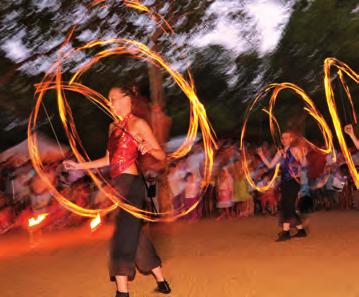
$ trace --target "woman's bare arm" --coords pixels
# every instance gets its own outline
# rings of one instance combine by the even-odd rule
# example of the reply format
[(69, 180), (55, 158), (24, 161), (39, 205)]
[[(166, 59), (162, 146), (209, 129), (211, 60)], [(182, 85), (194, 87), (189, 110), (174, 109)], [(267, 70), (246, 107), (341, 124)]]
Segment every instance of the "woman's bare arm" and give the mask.
[(282, 157), (282, 153), (279, 151), (277, 151), (277, 152), (271, 161), (268, 161), (266, 157), (265, 157), (261, 148), (260, 147), (257, 151), (258, 154), (261, 159), (266, 166), (270, 169), (274, 167), (280, 160)]
[[(94, 160), (86, 162), (80, 163), (70, 160), (64, 160), (63, 164), (66, 170), (85, 170), (105, 167), (110, 165), (109, 158), (109, 153), (110, 152), (106, 151), (106, 155), (101, 158)], [(109, 135), (110, 135), (115, 125), (111, 124), (109, 128)]]
[(109, 165), (109, 156), (108, 151), (107, 151), (105, 156), (101, 158), (91, 161), (80, 163), (70, 160), (65, 160), (63, 163), (64, 166), (66, 170), (86, 170), (91, 169), (104, 167)]
[(134, 127), (138, 135), (141, 139), (141, 143), (139, 144), (139, 148), (142, 154), (144, 154), (148, 153), (158, 160), (165, 160), (166, 156), (165, 152), (163, 150), (160, 146), (151, 129), (147, 122), (142, 119), (137, 119), (135, 123), (134, 122)]

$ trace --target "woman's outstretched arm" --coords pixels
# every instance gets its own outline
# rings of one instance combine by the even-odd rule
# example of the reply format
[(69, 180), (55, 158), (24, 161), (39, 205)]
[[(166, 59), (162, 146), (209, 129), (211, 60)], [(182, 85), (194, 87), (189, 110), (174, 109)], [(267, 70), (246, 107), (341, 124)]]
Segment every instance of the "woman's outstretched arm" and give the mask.
[(64, 166), (66, 170), (86, 170), (91, 169), (104, 167), (109, 165), (109, 157), (108, 150), (106, 154), (104, 157), (94, 160), (87, 162), (80, 163), (70, 160), (65, 160), (63, 163)]
[(282, 153), (279, 151), (277, 151), (277, 152), (271, 161), (270, 161), (265, 157), (263, 152), (261, 148), (258, 148), (257, 151), (258, 156), (259, 156), (265, 165), (270, 169), (274, 167), (280, 160), (282, 156)]
[[(85, 170), (105, 167), (110, 165), (109, 158), (109, 153), (110, 152), (106, 151), (106, 155), (101, 158), (87, 162), (80, 163), (70, 160), (65, 160), (63, 163), (65, 169), (68, 170)], [(109, 130), (109, 137), (115, 125), (111, 124), (110, 123)]]

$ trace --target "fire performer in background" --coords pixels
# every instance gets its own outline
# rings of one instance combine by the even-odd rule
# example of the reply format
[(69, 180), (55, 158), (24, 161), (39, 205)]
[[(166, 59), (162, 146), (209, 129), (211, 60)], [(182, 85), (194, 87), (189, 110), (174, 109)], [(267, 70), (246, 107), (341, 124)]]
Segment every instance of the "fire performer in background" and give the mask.
[[(110, 173), (113, 185), (120, 194), (126, 198), (127, 202), (138, 208), (142, 209), (145, 204), (145, 188), (144, 181), (139, 172), (136, 162), (139, 156), (138, 151), (144, 154), (148, 153), (158, 160), (163, 160), (167, 157), (158, 143), (146, 121), (132, 114), (132, 91), (118, 87), (113, 87), (109, 93), (110, 105), (114, 112), (121, 117), (122, 121), (113, 122), (109, 128), (109, 137), (106, 155), (102, 158), (87, 163), (78, 163), (68, 160), (64, 162), (65, 168), (69, 170), (89, 169), (110, 166)], [(157, 288), (160, 293), (169, 294), (171, 290), (163, 275), (160, 259), (150, 241), (142, 230), (142, 220), (121, 209), (116, 217), (115, 230), (111, 241), (109, 270), (111, 280), (116, 282), (117, 288), (116, 297), (128, 297), (128, 280), (134, 280), (136, 266), (142, 273), (152, 273), (157, 281)]]
[(281, 178), (280, 189), (281, 193), (280, 208), (282, 224), (282, 232), (280, 232), (276, 241), (283, 241), (291, 239), (290, 232), (291, 223), (296, 225), (297, 233), (292, 237), (306, 237), (307, 235), (300, 218), (296, 211), (296, 202), (300, 188), (299, 180), (300, 176), (301, 168), (306, 165), (306, 159), (303, 152), (295, 143), (295, 134), (291, 131), (287, 131), (281, 134), (281, 140), (284, 151), (278, 151), (272, 160), (268, 161), (260, 147), (257, 151), (259, 156), (268, 168), (273, 168), (279, 161), (280, 163)]

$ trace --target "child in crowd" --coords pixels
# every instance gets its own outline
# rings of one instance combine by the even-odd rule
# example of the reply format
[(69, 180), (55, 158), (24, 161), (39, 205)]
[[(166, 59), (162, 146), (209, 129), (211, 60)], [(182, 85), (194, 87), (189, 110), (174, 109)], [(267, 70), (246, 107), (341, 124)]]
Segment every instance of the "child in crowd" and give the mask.
[[(261, 203), (262, 213), (264, 216), (267, 212), (267, 205), (269, 208), (269, 213), (272, 215), (276, 214), (277, 211), (278, 195), (276, 187), (276, 182), (274, 181), (269, 189), (263, 192), (259, 192), (259, 196)], [(271, 176), (272, 172), (268, 171), (262, 175), (262, 179), (260, 183), (257, 185), (262, 187), (269, 184), (271, 179)]]
[(236, 217), (246, 217), (253, 214), (253, 199), (251, 194), (249, 190), (248, 184), (245, 177), (242, 166), (242, 163), (238, 160), (235, 164), (234, 192), (233, 198), (234, 206), (234, 213)]
[[(184, 200), (184, 206), (186, 211), (188, 210), (199, 201), (199, 185), (195, 178), (195, 176), (190, 172), (188, 172), (185, 176), (184, 181), (185, 179)], [(196, 207), (184, 217), (189, 220), (194, 220), (198, 219), (198, 208)]]
[(230, 213), (233, 203), (232, 198), (233, 200), (233, 179), (229, 172), (227, 168), (226, 167), (221, 170), (221, 171), (217, 180), (217, 206), (220, 210), (220, 216), (216, 219), (219, 220), (225, 218), (227, 219), (231, 217), (231, 213)]

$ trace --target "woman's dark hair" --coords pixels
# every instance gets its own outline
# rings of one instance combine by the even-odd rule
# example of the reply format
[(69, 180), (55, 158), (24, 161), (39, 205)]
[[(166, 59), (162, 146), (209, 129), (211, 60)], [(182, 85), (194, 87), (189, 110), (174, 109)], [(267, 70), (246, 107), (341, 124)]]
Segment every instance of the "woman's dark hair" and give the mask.
[(135, 94), (133, 90), (133, 85), (124, 85), (117, 84), (113, 85), (110, 89), (110, 90), (114, 89), (118, 89), (122, 92), (128, 96), (132, 98), (136, 95)]
[(280, 134), (284, 135), (282, 134), (291, 134), (293, 136), (297, 135), (297, 134), (294, 130), (290, 129), (286, 129)]
[(193, 175), (191, 172), (187, 172), (184, 178), (185, 181), (187, 181), (189, 177), (193, 176)]

